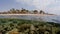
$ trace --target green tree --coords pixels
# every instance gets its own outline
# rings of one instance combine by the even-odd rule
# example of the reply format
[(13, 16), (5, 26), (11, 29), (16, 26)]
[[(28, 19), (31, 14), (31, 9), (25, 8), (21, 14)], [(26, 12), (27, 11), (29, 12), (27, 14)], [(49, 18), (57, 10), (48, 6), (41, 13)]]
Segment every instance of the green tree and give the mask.
[(11, 13), (16, 13), (16, 11), (13, 7), (11, 10), (10, 8)]
[(33, 11), (35, 15), (36, 14), (39, 12), (36, 10)]
[(40, 9), (40, 14), (43, 14), (41, 13), (45, 14), (45, 12), (41, 10)]

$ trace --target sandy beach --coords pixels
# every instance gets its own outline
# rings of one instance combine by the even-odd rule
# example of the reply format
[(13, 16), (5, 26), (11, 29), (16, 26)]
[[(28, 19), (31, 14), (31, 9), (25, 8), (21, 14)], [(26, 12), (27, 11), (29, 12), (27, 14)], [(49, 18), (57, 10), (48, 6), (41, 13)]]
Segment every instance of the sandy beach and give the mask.
[(56, 15), (52, 15), (42, 14), (0, 14), (1, 15), (3, 16), (8, 15), (6, 16), (11, 15), (29, 15), (40, 16), (54, 16)]

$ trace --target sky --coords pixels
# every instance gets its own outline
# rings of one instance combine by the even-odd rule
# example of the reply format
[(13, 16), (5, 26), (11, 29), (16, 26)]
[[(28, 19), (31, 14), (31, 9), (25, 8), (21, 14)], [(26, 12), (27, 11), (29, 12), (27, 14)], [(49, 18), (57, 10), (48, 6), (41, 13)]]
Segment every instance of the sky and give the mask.
[(3, 12), (1, 11), (6, 11), (12, 8), (19, 9), (23, 8), (25, 9), (32, 10), (36, 10), (34, 9), (38, 10), (42, 10), (46, 12), (46, 13), (50, 13), (60, 15), (60, 0), (0, 0), (0, 11)]

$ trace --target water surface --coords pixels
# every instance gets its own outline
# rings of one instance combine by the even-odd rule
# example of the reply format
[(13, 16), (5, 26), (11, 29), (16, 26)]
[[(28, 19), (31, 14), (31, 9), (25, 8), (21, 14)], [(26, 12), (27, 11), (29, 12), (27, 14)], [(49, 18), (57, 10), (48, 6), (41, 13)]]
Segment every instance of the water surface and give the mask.
[(49, 16), (45, 15), (47, 16), (42, 16), (38, 15), (40, 16), (32, 15), (0, 15), (0, 18), (15, 18), (22, 19), (33, 20), (41, 21), (50, 22), (60, 23), (60, 16), (58, 15), (59, 16), (55, 15), (51, 16), (52, 15)]

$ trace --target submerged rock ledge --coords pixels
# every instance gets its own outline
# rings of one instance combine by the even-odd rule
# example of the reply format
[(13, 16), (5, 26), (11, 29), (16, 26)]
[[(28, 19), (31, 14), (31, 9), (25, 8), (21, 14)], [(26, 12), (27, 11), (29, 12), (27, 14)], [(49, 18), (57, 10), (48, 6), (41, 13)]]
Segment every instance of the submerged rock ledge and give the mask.
[(0, 18), (0, 34), (48, 34), (46, 33), (51, 34), (60, 34), (60, 24), (55, 23), (51, 22), (45, 22), (35, 21), (29, 20), (17, 19), (5, 18)]

